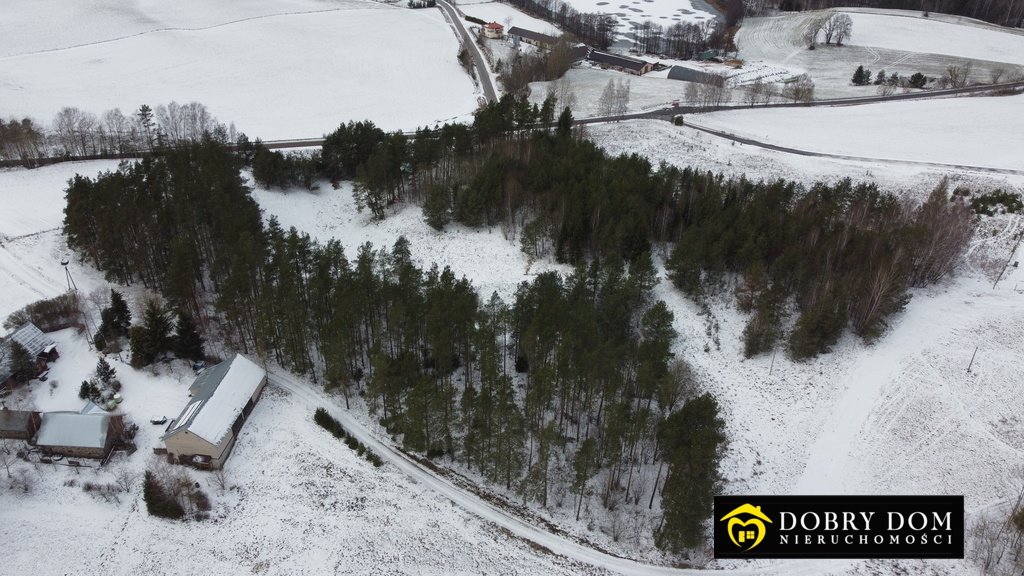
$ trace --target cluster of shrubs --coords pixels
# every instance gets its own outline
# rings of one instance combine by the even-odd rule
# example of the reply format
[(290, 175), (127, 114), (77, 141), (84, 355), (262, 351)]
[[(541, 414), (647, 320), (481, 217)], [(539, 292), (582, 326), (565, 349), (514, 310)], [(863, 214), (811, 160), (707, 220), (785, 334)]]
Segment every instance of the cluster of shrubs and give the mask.
[(44, 332), (51, 332), (71, 327), (82, 328), (81, 315), (77, 293), (70, 292), (50, 299), (35, 302), (11, 314), (4, 322), (3, 327), (9, 330), (13, 330), (30, 321)]
[(325, 409), (321, 407), (316, 410), (314, 414), (314, 421), (323, 428), (329, 431), (335, 437), (344, 441), (347, 446), (353, 450), (360, 456), (366, 459), (376, 467), (382, 466), (383, 461), (379, 456), (346, 432), (340, 422), (333, 418)]
[[(1001, 189), (995, 190), (970, 199), (970, 205), (976, 214), (989, 216), (993, 216), (998, 213), (1006, 213), (1013, 214), (1024, 211), (1024, 203), (1019, 193), (1008, 192)], [(958, 188), (954, 191), (952, 200), (959, 196), (966, 198), (972, 195), (968, 189)]]
[(208, 518), (212, 505), (207, 494), (198, 488), (198, 483), (193, 486), (188, 476), (184, 474), (171, 477), (162, 482), (152, 471), (148, 470), (144, 474), (143, 496), (148, 512), (154, 516), (177, 520), (186, 518), (186, 505), (194, 512), (193, 517), (197, 520), (204, 520)]

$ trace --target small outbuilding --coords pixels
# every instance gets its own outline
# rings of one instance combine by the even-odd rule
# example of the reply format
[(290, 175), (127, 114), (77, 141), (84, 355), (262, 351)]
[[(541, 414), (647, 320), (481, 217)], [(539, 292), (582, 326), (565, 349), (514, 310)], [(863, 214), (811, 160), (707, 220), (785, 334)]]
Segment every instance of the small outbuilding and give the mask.
[(39, 428), (34, 443), (44, 454), (83, 458), (105, 459), (123, 433), (123, 417), (119, 415), (71, 412), (48, 412), (42, 414)]
[(491, 22), (483, 26), (483, 30), (485, 38), (500, 39), (504, 36), (504, 26), (495, 22)]
[(39, 427), (41, 419), (38, 412), (15, 410), (4, 408), (0, 410), (0, 438), (9, 439), (15, 439), (29, 441), (34, 437)]
[(204, 370), (190, 388), (191, 400), (178, 417), (172, 421), (162, 438), (168, 454), (181, 463), (193, 463), (217, 469), (222, 467), (229, 455), (245, 421), (255, 407), (267, 382), (267, 375), (265, 370), (244, 356), (236, 354), (233, 358)]
[(653, 70), (654, 63), (630, 57), (595, 50), (591, 50), (587, 58), (589, 61), (593, 62), (601, 67), (635, 75), (643, 75)]
[(11, 363), (11, 343), (15, 342), (21, 345), (35, 361), (35, 377), (47, 369), (48, 363), (55, 361), (59, 356), (56, 344), (37, 327), (31, 323), (25, 323), (6, 338), (0, 340), (0, 387), (6, 386), (11, 387), (16, 384)]

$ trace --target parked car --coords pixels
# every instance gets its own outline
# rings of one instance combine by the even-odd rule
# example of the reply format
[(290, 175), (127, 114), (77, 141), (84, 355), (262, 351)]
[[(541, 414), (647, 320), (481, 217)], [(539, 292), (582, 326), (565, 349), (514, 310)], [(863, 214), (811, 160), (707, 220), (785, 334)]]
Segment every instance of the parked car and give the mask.
[(155, 425), (161, 425), (165, 424), (168, 420), (166, 416), (155, 416), (150, 419), (151, 423)]

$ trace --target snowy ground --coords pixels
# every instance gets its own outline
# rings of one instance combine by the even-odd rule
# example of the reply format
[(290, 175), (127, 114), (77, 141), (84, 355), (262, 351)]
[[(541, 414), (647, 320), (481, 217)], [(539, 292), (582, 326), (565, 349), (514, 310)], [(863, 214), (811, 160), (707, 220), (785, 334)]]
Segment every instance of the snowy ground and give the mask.
[(968, 97), (915, 101), (902, 101), (852, 106), (801, 108), (750, 109), (687, 116), (689, 123), (768, 143), (809, 151), (880, 159), (905, 160), (1020, 170), (1024, 170), (1024, 114), (1019, 113), (1024, 107), (1024, 95), (1002, 97)]
[[(560, 82), (567, 82), (576, 97), (576, 104), (572, 110), (575, 118), (602, 116), (599, 107), (599, 100), (609, 81), (628, 82), (630, 86), (630, 96), (627, 109), (629, 113), (640, 112), (666, 108), (675, 100), (685, 103), (686, 82), (646, 75), (638, 77), (590, 66), (585, 63), (569, 70)], [(555, 82), (532, 82), (530, 86), (530, 101), (541, 104), (547, 96), (549, 88)]]
[(763, 68), (765, 77), (774, 80), (787, 75), (809, 74), (816, 84), (816, 97), (821, 98), (874, 95), (876, 86), (859, 87), (851, 85), (850, 78), (860, 64), (874, 73), (881, 69), (907, 77), (918, 71), (929, 77), (940, 77), (949, 65), (973, 64), (972, 82), (989, 82), (994, 71), (1003, 69), (1008, 77), (1021, 72), (1020, 64), (1024, 61), (1024, 36), (987, 26), (978, 26), (973, 23), (957, 24), (886, 12), (860, 10), (850, 15), (854, 20), (853, 35), (843, 47), (819, 45), (815, 51), (808, 50), (801, 38), (807, 22), (816, 17), (815, 11), (745, 19), (736, 37), (740, 57), (748, 67)]
[(457, 62), (458, 41), (437, 9), (411, 10), (363, 0), (298, 0), (208, 3), (189, 0), (188, 7), (144, 0), (128, 10), (108, 0), (27, 2), (19, 0), (14, 10), (5, 5), (5, 20), (12, 16), (21, 26), (4, 26), (15, 33), (0, 35), (0, 95), (5, 115), (28, 115), (48, 123), (62, 107), (72, 106), (97, 114), (118, 106), (127, 113), (144, 103), (154, 106), (172, 101), (201, 101), (223, 122), (234, 122), (240, 130), (263, 139), (317, 137), (348, 120), (370, 119), (385, 129), (410, 129), (464, 115), (476, 108), (475, 86)]
[(514, 26), (541, 33), (557, 36), (562, 35), (557, 27), (547, 21), (532, 17), (509, 5), (494, 1), (477, 3), (459, 2), (458, 7), (464, 14), (478, 18), (488, 22), (494, 22), (504, 25), (506, 34), (510, 27)]
[[(169, 522), (149, 516), (141, 499), (141, 483), (137, 480), (131, 492), (119, 494), (119, 502), (107, 502), (65, 482), (114, 483), (114, 473), (124, 467), (138, 474), (157, 465), (152, 451), (163, 428), (139, 420), (147, 413), (176, 413), (184, 405), (192, 375), (183, 362), (159, 367), (155, 373), (135, 371), (119, 362), (112, 362), (124, 384), (122, 408), (139, 421), (138, 451), (99, 470), (19, 463), (14, 467), (27, 470), (33, 488), (29, 494), (0, 489), (4, 521), (0, 533), (6, 543), (5, 573), (62, 574), (240, 574), (322, 574), (326, 573), (383, 574), (576, 574), (582, 567), (535, 549), (461, 509), (392, 467), (375, 468), (311, 421), (314, 406), (273, 385), (268, 388), (244, 428), (225, 470), (229, 489), (221, 490), (210, 473), (190, 472), (215, 503), (210, 520), (200, 523)], [(53, 366), (51, 382), (60, 382), (54, 391), (42, 383), (32, 391), (31, 402), (40, 409), (80, 409), (75, 383), (95, 366), (96, 357), (71, 330), (55, 334), (62, 356)]]
[(914, 165), (892, 164), (800, 156), (736, 143), (686, 127), (677, 127), (661, 120), (642, 120), (586, 126), (587, 134), (612, 154), (639, 153), (656, 165), (662, 161), (679, 166), (690, 166), (703, 170), (735, 176), (746, 174), (748, 178), (769, 180), (783, 178), (810, 184), (819, 180), (833, 180), (841, 178), (873, 182), (886, 189), (897, 191), (922, 200), (945, 177), (949, 177), (953, 186), (961, 185), (971, 188), (988, 190), (1001, 187), (1012, 190), (1024, 191), (1024, 177)]
[[(745, 320), (726, 296), (712, 303), (721, 345), (704, 352), (706, 322), (697, 308), (663, 280), (655, 290), (674, 312), (680, 337), (674, 352), (693, 362), (705, 385), (725, 406), (731, 445), (725, 463), (727, 491), (737, 493), (964, 493), (972, 515), (1005, 498), (1024, 447), (1017, 407), (1024, 338), (1024, 317), (1019, 314), (1024, 271), (1017, 268), (994, 289), (988, 276), (1024, 228), (1020, 216), (986, 219), (959, 279), (918, 293), (887, 335), (871, 347), (847, 337), (833, 353), (806, 363), (794, 363), (779, 355), (769, 376), (770, 357), (742, 360), (739, 337)], [(222, 495), (210, 485), (209, 475), (195, 475), (216, 500), (214, 520), (191, 527), (154, 520), (140, 510), (136, 492), (114, 505), (62, 484), (68, 479), (110, 481), (110, 472), (34, 469), (35, 490), (27, 496), (0, 490), (4, 518), (0, 538), (17, 543), (7, 561), (15, 572), (63, 573), (77, 571), (118, 574), (204, 570), (217, 575), (249, 571), (265, 573), (367, 572), (384, 567), (392, 573), (594, 573), (594, 568), (568, 564), (520, 543), (389, 467), (376, 471), (310, 423), (311, 397), (270, 388), (248, 423), (228, 467), (230, 490)], [(508, 298), (517, 283), (542, 270), (560, 267), (544, 261), (529, 266), (508, 231), (452, 228), (441, 234), (426, 226), (417, 208), (402, 208), (380, 224), (355, 211), (348, 186), (336, 191), (325, 185), (317, 193), (254, 191), (264, 211), (321, 239), (339, 238), (351, 255), (364, 240), (384, 248), (405, 234), (419, 263), (437, 262), (469, 277), (484, 297), (495, 291)], [(937, 169), (791, 157), (741, 146), (663, 122), (645, 121), (587, 127), (589, 134), (612, 152), (640, 152), (652, 159), (765, 178), (788, 177), (806, 180), (861, 175), (919, 198), (944, 174)], [(21, 283), (0, 286), (0, 316), (30, 300), (63, 292), (63, 270), (53, 262), (64, 250), (59, 233), (63, 182), (77, 172), (90, 174), (113, 167), (110, 162), (65, 163), (36, 171), (0, 171), (0, 205), (24, 207), (0, 212), (0, 232), (6, 236), (0, 254), (0, 278), (21, 278)], [(144, 423), (151, 413), (178, 413), (191, 375), (183, 366), (164, 366), (155, 375), (114, 364), (125, 384), (123, 408), (141, 422), (140, 450), (125, 463), (137, 471), (147, 465), (159, 430)], [(95, 365), (95, 357), (80, 338), (64, 331), (56, 335), (62, 355), (51, 374), (57, 388), (36, 385), (29, 396), (8, 400), (48, 409), (77, 409), (76, 385)], [(756, 565), (723, 564), (781, 574), (892, 573), (889, 563), (782, 563)], [(564, 509), (538, 512), (620, 554), (648, 555), (572, 523)], [(954, 185), (1021, 187), (1024, 178), (953, 172)], [(98, 273), (74, 262), (71, 269), (83, 292), (104, 284)], [(926, 564), (941, 573), (974, 573), (964, 562)], [(971, 375), (965, 368), (976, 345), (979, 349)], [(36, 291), (8, 299), (23, 284)]]

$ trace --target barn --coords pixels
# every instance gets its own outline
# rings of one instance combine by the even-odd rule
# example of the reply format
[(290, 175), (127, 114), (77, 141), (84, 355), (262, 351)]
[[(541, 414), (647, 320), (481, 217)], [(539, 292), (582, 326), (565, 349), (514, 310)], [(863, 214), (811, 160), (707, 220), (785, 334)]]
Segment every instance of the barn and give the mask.
[(654, 65), (653, 63), (642, 60), (595, 50), (591, 50), (587, 59), (603, 68), (636, 75), (642, 75), (651, 71)]
[(508, 34), (515, 44), (522, 42), (541, 48), (549, 50), (557, 44), (559, 38), (514, 26), (509, 29)]
[(38, 432), (35, 439), (35, 444), (44, 454), (74, 457), (105, 459), (123, 433), (123, 420), (121, 415), (71, 412), (48, 412), (42, 414)]
[(217, 469), (221, 468), (228, 458), (243, 425), (258, 401), (267, 381), (266, 371), (244, 356), (237, 354), (232, 358), (207, 369), (198, 377), (190, 388), (191, 399), (178, 417), (172, 421), (162, 439), (170, 456), (178, 462)]

